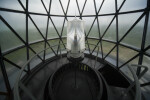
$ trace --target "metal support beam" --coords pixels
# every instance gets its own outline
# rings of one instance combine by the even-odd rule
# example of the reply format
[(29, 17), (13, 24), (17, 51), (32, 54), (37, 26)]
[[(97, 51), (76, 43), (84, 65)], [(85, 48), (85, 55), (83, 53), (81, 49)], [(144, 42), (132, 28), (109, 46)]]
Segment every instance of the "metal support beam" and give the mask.
[(9, 82), (8, 75), (7, 74), (5, 65), (3, 61), (3, 56), (1, 50), (1, 46), (0, 49), (0, 61), (1, 69), (4, 81), (7, 89), (8, 95), (9, 100), (11, 100), (13, 96), (12, 93), (11, 87)]
[[(148, 29), (149, 15), (149, 11), (144, 11), (146, 12), (145, 21), (143, 33), (142, 39), (141, 48), (139, 59), (139, 60), (138, 64), (141, 65), (142, 65), (143, 59), (144, 53), (143, 55), (144, 51), (145, 45), (147, 30)], [(137, 69), (137, 73), (135, 74), (139, 75), (141, 71), (141, 69), (139, 66)], [(149, 9), (150, 7), (150, 0), (147, 0), (147, 9)]]
[[(26, 39), (27, 47), (26, 45), (27, 58), (27, 62), (29, 59), (29, 47), (28, 49), (29, 44), (29, 40), (28, 37), (29, 39), (28, 32), (28, 0), (26, 0)], [(27, 66), (28, 71), (30, 74), (30, 62)]]

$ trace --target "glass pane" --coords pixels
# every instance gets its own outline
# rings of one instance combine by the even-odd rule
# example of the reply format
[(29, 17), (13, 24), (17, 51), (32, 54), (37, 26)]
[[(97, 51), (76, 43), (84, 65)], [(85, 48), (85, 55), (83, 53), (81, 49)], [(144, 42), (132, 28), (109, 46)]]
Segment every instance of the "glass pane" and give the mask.
[(95, 45), (93, 44), (89, 44), (90, 51), (92, 52), (92, 51), (95, 47)]
[(107, 16), (103, 17), (98, 17), (100, 29), (101, 35), (103, 34), (108, 26), (112, 20), (114, 16)]
[(97, 44), (99, 40), (93, 39), (87, 39), (89, 44), (93, 44), (96, 45)]
[[(99, 40), (93, 39), (87, 39), (88, 42), (87, 43), (89, 44), (90, 52), (91, 50), (92, 52), (95, 47)], [(99, 49), (97, 48), (94, 50), (97, 51)], [(88, 44), (86, 48), (88, 49)]]
[[(147, 4), (147, 0), (126, 0), (123, 6), (120, 11), (123, 12), (124, 11), (128, 11), (135, 10), (144, 9), (145, 8)], [(119, 1), (120, 0), (118, 0), (118, 1)]]
[(63, 31), (62, 36), (65, 36), (66, 38), (67, 34), (67, 21), (65, 20), (64, 28)]
[[(119, 46), (119, 65), (121, 65), (126, 62), (133, 57), (139, 53), (131, 49), (121, 46)], [(134, 59), (136, 60), (132, 61), (132, 64), (137, 64), (138, 60), (139, 59)]]
[[(150, 44), (150, 27), (149, 29), (150, 25), (150, 13), (149, 15), (149, 20), (147, 30), (147, 32), (145, 44), (145, 48), (149, 46)], [(150, 55), (150, 49), (145, 52), (148, 52)]]
[(21, 14), (17, 13), (6, 12), (0, 11), (0, 13), (2, 16), (13, 29), (17, 32), (19, 36), (21, 36), (22, 39), (26, 40), (26, 23), (25, 20), (26, 22), (25, 18), (26, 18), (25, 14)]
[[(38, 53), (44, 50), (44, 48), (45, 42), (41, 42), (34, 44), (30, 45), (31, 48), (37, 53)], [(40, 53), (40, 57), (43, 58), (43, 53)]]
[(70, 2), (67, 15), (73, 15), (76, 16), (74, 15), (79, 15), (79, 12), (77, 7), (76, 0), (70, 0)]
[(28, 28), (28, 34), (29, 38), (28, 36), (29, 39), (29, 43), (34, 42), (39, 40), (43, 40), (43, 38), (39, 32), (29, 18), (28, 23), (29, 30)]
[(45, 5), (47, 10), (49, 10), (49, 6), (50, 0), (43, 0), (43, 1)]
[[(65, 48), (63, 44), (61, 42), (60, 45), (61, 50), (65, 50)], [(59, 51), (60, 53), (60, 48)]]
[(56, 28), (58, 31), (61, 36), (61, 34), (62, 28), (64, 20), (64, 17), (51, 17), (53, 22), (56, 27)]
[(68, 3), (69, 0), (60, 0), (63, 6), (64, 11), (66, 12), (67, 7)]
[(84, 18), (82, 18), (84, 22), (85, 20), (85, 28), (84, 28), (87, 35), (89, 31), (93, 22), (95, 18), (96, 17), (83, 17)]
[(51, 46), (58, 45), (59, 43), (59, 39), (54, 39), (56, 40), (50, 40), (48, 41)]
[(50, 14), (59, 15), (64, 15), (62, 8), (60, 4), (59, 0), (52, 0), (51, 7)]
[(96, 3), (97, 13), (101, 5), (103, 0), (95, 0)]
[(52, 47), (55, 52), (56, 53), (57, 53), (58, 45)]
[[(42, 62), (42, 60), (38, 56), (35, 56), (35, 54), (31, 50), (29, 50), (30, 59), (31, 57), (34, 57), (33, 59), (31, 60), (31, 62), (30, 62), (30, 69), (32, 69)], [(41, 57), (44, 57), (40, 55), (43, 55), (43, 52), (41, 54), (39, 54)], [(35, 56), (35, 57), (34, 56)]]
[(115, 0), (105, 0), (103, 5), (99, 13), (100, 14), (106, 14), (111, 13), (115, 13)]
[(107, 57), (106, 56), (114, 46), (116, 45), (114, 44), (109, 42), (103, 41), (102, 42), (103, 54), (105, 58), (106, 57), (106, 62), (107, 61), (116, 66), (116, 48), (113, 49), (113, 50)]
[(87, 0), (83, 13), (83, 15), (95, 15), (95, 11), (94, 2), (93, 0)]
[[(99, 47), (97, 46), (92, 55), (98, 56), (98, 57), (102, 58), (102, 54), (100, 44)], [(97, 55), (97, 53), (98, 53), (98, 54)]]
[[(107, 61), (116, 66), (116, 51), (117, 51), (115, 47), (110, 54), (106, 57), (106, 61)], [(103, 50), (103, 52), (104, 52), (104, 51)]]
[(32, 18), (35, 23), (40, 30), (41, 32), (44, 36), (45, 38), (46, 34), (47, 22), (48, 17), (47, 16), (43, 16), (31, 15)]
[(115, 44), (104, 41), (103, 40), (102, 45), (104, 56), (115, 46)]
[(46, 43), (46, 48), (49, 48), (46, 50), (45, 59), (47, 59), (51, 57), (50, 55), (52, 52), (52, 51)]
[(141, 48), (141, 45), (143, 33), (144, 23), (145, 18), (146, 17), (142, 18), (140, 22), (137, 23), (137, 24), (128, 34), (121, 42), (124, 43), (134, 46), (139, 47), (137, 48)]
[(48, 44), (46, 47), (50, 49), (48, 49), (46, 50), (46, 54), (45, 58), (47, 59), (52, 57), (55, 56), (52, 50), (52, 49), (49, 48)]
[(26, 47), (24, 48), (22, 48), (12, 52), (12, 53), (5, 55), (4, 57), (8, 59), (21, 67), (23, 66), (23, 65), (27, 60), (27, 56), (25, 55), (27, 55), (26, 51)]
[(105, 39), (112, 40), (116, 41), (116, 21), (115, 18), (111, 25), (108, 29), (103, 38)]
[(88, 37), (94, 37), (99, 38), (99, 34), (98, 29), (97, 22), (96, 20), (90, 32)]
[(81, 12), (83, 8), (84, 4), (86, 0), (77, 0), (79, 5), (80, 11)]
[(0, 30), (0, 36), (1, 34), (0, 39), (0, 43), (2, 51), (3, 52), (9, 50), (18, 46), (20, 46), (24, 44), (20, 41), (19, 37), (18, 39), (16, 35), (15, 37), (15, 34), (10, 30), (8, 28), (0, 19), (0, 27), (1, 25)]
[[(59, 39), (56, 40), (53, 41), (53, 40), (48, 43), (52, 42), (51, 43), (52, 45), (51, 45), (53, 50), (54, 50), (56, 54), (57, 52), (57, 51), (59, 43)], [(55, 43), (53, 42), (55, 41), (57, 42)], [(61, 41), (60, 44), (62, 44)], [(53, 44), (53, 43), (54, 43), (54, 44)]]
[(24, 7), (26, 8), (26, 0), (20, 0)]
[(117, 0), (117, 5), (118, 9), (119, 9), (124, 0)]
[(66, 46), (66, 42), (68, 40), (66, 38), (62, 38), (62, 40), (65, 46)]
[[(136, 21), (141, 16), (142, 13), (124, 14), (123, 15), (120, 15), (118, 16), (118, 24), (119, 24), (119, 40), (129, 29)], [(142, 23), (141, 24), (142, 24)], [(141, 25), (142, 26), (142, 25)]]
[(45, 9), (41, 1), (42, 0), (29, 0), (29, 12), (33, 12), (42, 13), (46, 13)]
[(23, 10), (21, 6), (18, 1), (19, 0), (0, 0), (0, 7), (5, 8), (13, 9), (18, 10)]
[(60, 37), (58, 36), (59, 32), (58, 35), (51, 21), (49, 19), (49, 24), (48, 35), (48, 39), (53, 38), (55, 38)]

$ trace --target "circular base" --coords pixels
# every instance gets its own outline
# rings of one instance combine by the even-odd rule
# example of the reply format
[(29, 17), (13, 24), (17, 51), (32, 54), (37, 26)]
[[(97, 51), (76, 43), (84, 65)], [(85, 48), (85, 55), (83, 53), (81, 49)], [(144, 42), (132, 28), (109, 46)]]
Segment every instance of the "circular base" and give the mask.
[(84, 64), (79, 64), (75, 67), (73, 66), (75, 66), (72, 62), (61, 67), (51, 76), (49, 82), (48, 80), (48, 85), (46, 89), (48, 89), (49, 93), (47, 95), (51, 98), (46, 100), (51, 100), (52, 98), (55, 100), (100, 100), (102, 96), (103, 86), (102, 80), (101, 79), (95, 70)]
[(73, 58), (70, 53), (70, 51), (67, 55), (67, 59), (72, 62), (81, 62), (84, 58), (84, 53), (82, 53), (80, 57), (76, 58)]

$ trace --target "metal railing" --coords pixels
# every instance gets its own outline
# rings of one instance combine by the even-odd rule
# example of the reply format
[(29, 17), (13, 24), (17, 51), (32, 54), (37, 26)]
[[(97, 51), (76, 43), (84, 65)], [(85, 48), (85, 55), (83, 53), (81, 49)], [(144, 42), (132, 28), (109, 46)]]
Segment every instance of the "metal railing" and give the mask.
[[(19, 89), (22, 89), (27, 95), (28, 96), (33, 100), (36, 100), (36, 96), (35, 98), (32, 94), (21, 81), (22, 75), (25, 69), (30, 62), (36, 57), (40, 54), (46, 51), (47, 50), (51, 48), (47, 48), (43, 50), (31, 57), (22, 67), (18, 74), (17, 79), (16, 77), (16, 82), (14, 88), (14, 100), (21, 100)], [(141, 100), (141, 94), (140, 85), (138, 79), (140, 79), (148, 70), (149, 69), (145, 66), (139, 65), (133, 65), (129, 66), (129, 68), (133, 76), (135, 81), (129, 86), (125, 92), (126, 95), (131, 89), (132, 91), (132, 87), (136, 86), (136, 91), (135, 100)], [(141, 67), (145, 68), (137, 78), (137, 76), (133, 69), (132, 68), (133, 66), (140, 67)], [(99, 49), (99, 46), (98, 49), (96, 56), (97, 54), (96, 60), (95, 58), (95, 63), (96, 63), (99, 52), (98, 53)], [(61, 48), (59, 48), (60, 50), (60, 55), (62, 55)], [(62, 58), (62, 56), (59, 57)], [(55, 46), (57, 46), (56, 44)]]
[[(139, 80), (140, 79), (142, 78), (142, 75), (143, 77), (148, 70), (148, 67), (146, 66), (134, 64), (132, 64), (128, 66), (128, 67), (132, 74), (134, 79), (133, 83), (129, 86), (125, 92), (125, 96), (131, 89), (132, 91), (132, 89), (135, 85), (135, 91), (136, 89), (135, 94), (136, 92), (135, 99), (133, 100), (141, 100), (141, 92)], [(135, 71), (134, 71), (133, 67), (137, 67), (140, 68), (138, 67), (143, 68), (145, 69), (137, 76)]]
[[(18, 74), (17, 79), (16, 77), (16, 82), (14, 86), (14, 100), (21, 100), (19, 89), (21, 89), (25, 92), (24, 93), (28, 94), (26, 95), (28, 96), (33, 100), (37, 100), (27, 88), (21, 81), (21, 78), (25, 69), (32, 60), (40, 54), (44, 52), (49, 49), (51, 48), (47, 48), (43, 50), (38, 53), (37, 53), (28, 60), (22, 67)], [(60, 56), (62, 54), (61, 50), (62, 50), (60, 47)], [(55, 46), (57, 46), (56, 44)], [(61, 57), (62, 59), (62, 56)]]

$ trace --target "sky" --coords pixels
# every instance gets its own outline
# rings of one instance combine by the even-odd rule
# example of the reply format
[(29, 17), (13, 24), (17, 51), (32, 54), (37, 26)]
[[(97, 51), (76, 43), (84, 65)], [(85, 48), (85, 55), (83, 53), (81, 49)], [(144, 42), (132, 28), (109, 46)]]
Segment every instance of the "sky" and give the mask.
[[(26, 27), (23, 25), (25, 22), (25, 15), (23, 14), (11, 13), (0, 11), (0, 15), (10, 23), (8, 24), (15, 25), (18, 29)], [(134, 10), (141, 9), (145, 8), (147, 0), (126, 0), (125, 4), (124, 5), (120, 11), (122, 11), (121, 12)], [(18, 0), (0, 0), (0, 7), (2, 8), (6, 8), (11, 9), (24, 11), (18, 2)], [(42, 13), (46, 14), (46, 12), (41, 2), (41, 0), (29, 0), (29, 11), (32, 12)], [(99, 14), (102, 14), (115, 13), (115, 0), (105, 0), (101, 10), (100, 10)], [(64, 15), (60, 5), (59, 0), (52, 0), (51, 9), (50, 14), (59, 15)], [(87, 0), (87, 2), (85, 8), (83, 12), (83, 15), (95, 15), (95, 11), (94, 4), (93, 0)], [(76, 4), (76, 0), (70, 0), (70, 3), (67, 15), (79, 15), (78, 9)], [(46, 27), (47, 17), (32, 15), (33, 20), (40, 26), (38, 27)], [(114, 16), (110, 16), (108, 17), (100, 17), (100, 23), (104, 25), (107, 25), (113, 17)], [(63, 20), (65, 18), (52, 17), (53, 20), (57, 27), (58, 26), (62, 26)], [(123, 24), (127, 24), (131, 22), (128, 21), (129, 17), (123, 15), (118, 17), (120, 18), (119, 22)], [(94, 17), (92, 18), (83, 18), (83, 21), (84, 19), (87, 25), (88, 25), (92, 23), (94, 19)], [(80, 12), (83, 7), (85, 0), (78, 0), (80, 10)], [(63, 6), (65, 11), (66, 11), (68, 0), (61, 0)], [(102, 2), (102, 0), (94, 0), (96, 1), (96, 4), (97, 12)], [(136, 19), (142, 14), (140, 13), (136, 14), (132, 14), (132, 16), (130, 16), (130, 19)], [(49, 1), (51, 0), (43, 0), (45, 4), (47, 9), (49, 8)], [(118, 8), (119, 8), (123, 0), (118, 0)], [(21, 1), (25, 7), (26, 0), (21, 0)], [(74, 18), (69, 18), (67, 19), (71, 20)], [(29, 27), (32, 27), (34, 25), (29, 25)], [(22, 23), (22, 26), (19, 25)]]

